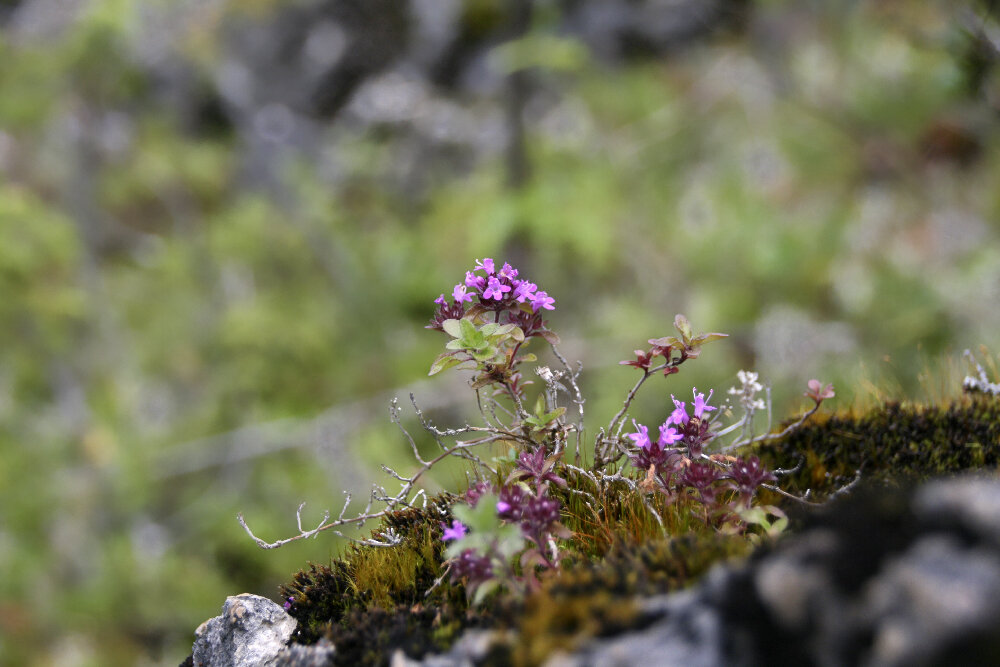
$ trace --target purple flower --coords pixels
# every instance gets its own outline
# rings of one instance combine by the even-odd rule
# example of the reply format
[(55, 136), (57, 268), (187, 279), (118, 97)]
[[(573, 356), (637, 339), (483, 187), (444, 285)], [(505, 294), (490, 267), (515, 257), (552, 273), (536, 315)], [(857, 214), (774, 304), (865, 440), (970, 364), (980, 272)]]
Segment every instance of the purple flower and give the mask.
[(483, 298), (488, 299), (493, 298), (500, 301), (503, 297), (503, 293), (511, 291), (511, 287), (503, 284), (495, 277), (490, 276), (487, 287), (483, 294)]
[(442, 538), (443, 541), (457, 540), (463, 538), (467, 532), (467, 528), (459, 520), (453, 520), (452, 525), (450, 528), (442, 522), (441, 525), (444, 530)]
[(633, 419), (633, 425), (638, 429), (636, 433), (629, 434), (625, 437), (632, 439), (635, 446), (640, 449), (649, 451), (652, 445), (648, 433), (648, 427), (637, 424)]
[(694, 416), (701, 419), (704, 412), (716, 410), (716, 408), (708, 405), (707, 403), (711, 398), (713, 390), (710, 390), (708, 399), (705, 399), (704, 393), (696, 394), (695, 395), (696, 389), (693, 389), (694, 399)]
[(543, 548), (546, 542), (546, 535), (560, 518), (561, 502), (547, 496), (531, 496), (526, 499), (521, 512), (521, 527), (523, 535), (534, 542), (538, 546)]
[(478, 482), (466, 489), (465, 498), (465, 502), (471, 507), (476, 507), (480, 498), (484, 495), (495, 492), (492, 486), (484, 482)]
[(443, 306), (447, 305), (447, 301), (445, 298), (443, 292), (438, 298), (434, 300), (434, 303)]
[(472, 295), (467, 293), (466, 289), (466, 285), (459, 284), (454, 287), (453, 292), (453, 300), (458, 303), (472, 300)]
[(693, 462), (687, 467), (682, 478), (683, 484), (694, 489), (698, 492), (702, 503), (707, 504), (714, 502), (716, 490), (713, 485), (720, 478), (721, 474), (717, 467), (709, 463)]
[(477, 276), (470, 271), (466, 272), (465, 284), (468, 288), (482, 290), (486, 284), (485, 277)]
[(548, 310), (554, 310), (554, 299), (548, 296), (545, 291), (537, 291), (534, 295), (529, 297), (532, 303), (532, 308), (536, 313), (540, 308), (544, 308)]
[(480, 556), (472, 549), (466, 549), (458, 558), (454, 559), (451, 572), (452, 580), (457, 582), (465, 577), (469, 585), (476, 585), (490, 579), (493, 575), (493, 566), (489, 556)]
[(481, 269), (485, 271), (487, 275), (492, 276), (495, 272), (495, 266), (494, 261), (490, 258), (486, 258), (481, 261), (477, 259), (476, 262), (476, 266), (474, 270), (478, 270)]
[(288, 597), (285, 602), (284, 601), (283, 607), (286, 611), (290, 610), (294, 601), (294, 597)]
[(497, 510), (499, 518), (506, 521), (515, 521), (520, 520), (524, 505), (529, 494), (525, 487), (519, 484), (513, 484), (501, 487), (499, 494), (499, 499), (497, 505)]
[(523, 303), (527, 300), (533, 299), (535, 290), (537, 290), (537, 285), (526, 280), (524, 281), (513, 281), (514, 285), (514, 290), (513, 295), (519, 303)]
[(665, 448), (683, 439), (683, 434), (679, 433), (671, 424), (670, 419), (659, 427), (659, 434), (660, 432), (658, 443), (661, 448)]
[(689, 417), (686, 412), (685, 403), (677, 400), (671, 394), (671, 399), (675, 405), (675, 409), (668, 418), (668, 422), (675, 424), (679, 426), (687, 424), (689, 420)]
[(503, 277), (512, 280), (517, 277), (518, 273), (519, 273), (517, 269), (513, 268), (510, 264), (505, 262), (499, 273), (500, 277)]
[(733, 463), (725, 477), (733, 481), (734, 488), (739, 494), (744, 504), (748, 506), (759, 486), (766, 482), (772, 482), (776, 480), (774, 474), (764, 468), (758, 457), (752, 456), (746, 459), (741, 458)]

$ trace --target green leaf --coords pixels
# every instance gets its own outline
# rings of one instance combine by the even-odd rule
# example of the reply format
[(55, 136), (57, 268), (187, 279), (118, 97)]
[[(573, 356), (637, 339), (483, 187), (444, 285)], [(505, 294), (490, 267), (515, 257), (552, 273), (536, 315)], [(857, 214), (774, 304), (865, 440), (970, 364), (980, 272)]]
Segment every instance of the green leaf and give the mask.
[(527, 353), (517, 358), (517, 363), (526, 362), (534, 362), (537, 360), (537, 356), (532, 353)]
[(566, 410), (566, 406), (562, 406), (557, 408), (543, 416), (547, 423), (554, 421), (565, 414)]
[(459, 320), (453, 319), (448, 319), (441, 324), (444, 331), (454, 338), (462, 338), (462, 328)]
[(485, 346), (485, 347), (478, 349), (472, 351), (472, 355), (475, 360), (479, 362), (485, 362), (496, 359), (499, 351), (496, 347), (490, 346)]
[(676, 348), (681, 346), (681, 341), (672, 336), (663, 337), (649, 340), (649, 344), (660, 347), (667, 347)]
[(464, 342), (460, 339), (455, 339), (447, 343), (445, 347), (451, 350), (464, 350), (465, 348)]
[(478, 331), (473, 323), (466, 319), (460, 320), (461, 332), (461, 338), (466, 348), (473, 349), (478, 349), (484, 347), (488, 342), (485, 336), (479, 331)]
[(473, 532), (484, 533), (492, 533), (501, 527), (501, 522), (496, 512), (496, 504), (499, 499), (495, 494), (482, 495), (474, 508), (464, 504), (457, 504), (453, 506), (452, 511), (453, 515)]
[(694, 346), (698, 346), (711, 341), (723, 338), (728, 337), (728, 334), (718, 333), (702, 333), (690, 340), (690, 345)]
[(476, 390), (494, 383), (496, 380), (490, 375), (485, 373), (476, 378), (476, 379), (471, 385), (472, 390)]
[(428, 375), (432, 376), (454, 366), (461, 364), (464, 360), (457, 357), (455, 352), (449, 353), (442, 353), (435, 359), (430, 368)]
[(754, 507), (738, 511), (738, 514), (746, 523), (751, 524), (760, 525), (766, 528), (770, 526), (765, 511), (759, 507)]
[(472, 604), (473, 606), (477, 606), (483, 602), (485, 598), (493, 592), (499, 587), (500, 583), (497, 579), (491, 579), (484, 582), (476, 588), (476, 591), (473, 597)]
[(674, 324), (675, 328), (680, 332), (683, 339), (686, 343), (691, 340), (693, 333), (690, 323), (683, 314), (677, 314), (675, 317)]
[(558, 335), (554, 332), (547, 330), (542, 330), (537, 334), (549, 343), (553, 345), (557, 345), (560, 343), (560, 339)]

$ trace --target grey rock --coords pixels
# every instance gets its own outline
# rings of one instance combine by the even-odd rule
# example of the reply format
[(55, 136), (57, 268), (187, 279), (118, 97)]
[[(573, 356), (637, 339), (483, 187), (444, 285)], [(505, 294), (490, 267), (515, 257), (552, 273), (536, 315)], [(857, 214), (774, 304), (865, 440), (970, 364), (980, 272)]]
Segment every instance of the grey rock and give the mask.
[(962, 640), (965, 635), (990, 631), (1000, 618), (1000, 555), (980, 548), (967, 549), (952, 537), (930, 536), (917, 541), (906, 553), (890, 562), (881, 575), (872, 581), (864, 601), (864, 608), (875, 631), (871, 660), (874, 664), (892, 666), (919, 664), (923, 656), (932, 655), (942, 647)]
[(675, 594), (650, 598), (640, 602), (640, 614), (646, 624), (652, 618), (660, 618), (641, 630), (609, 639), (588, 642), (572, 653), (553, 656), (545, 663), (546, 667), (628, 667), (634, 665), (656, 665), (662, 667), (715, 667), (725, 663), (721, 649), (723, 645), (721, 618), (699, 591), (688, 591)]
[(297, 622), (278, 605), (267, 598), (246, 593), (227, 598), (222, 608), (222, 614), (203, 623), (195, 632), (197, 638), (193, 647), (193, 663), (195, 667), (262, 667), (275, 665), (277, 657), (281, 653), (295, 629)]
[(336, 652), (335, 646), (325, 638), (312, 645), (290, 645), (281, 652), (274, 663), (275, 667), (324, 667), (330, 664)]
[(495, 643), (502, 640), (502, 635), (496, 631), (482, 630), (471, 630), (464, 633), (447, 653), (430, 655), (418, 660), (407, 657), (402, 651), (398, 650), (393, 654), (389, 663), (390, 667), (473, 667), (482, 661)]

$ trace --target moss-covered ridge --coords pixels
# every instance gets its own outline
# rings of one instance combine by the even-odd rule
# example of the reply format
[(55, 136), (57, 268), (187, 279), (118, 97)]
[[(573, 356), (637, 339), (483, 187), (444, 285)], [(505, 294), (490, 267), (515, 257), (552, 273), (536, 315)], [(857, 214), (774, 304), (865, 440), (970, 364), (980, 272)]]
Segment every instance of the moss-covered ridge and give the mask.
[(995, 469), (1000, 463), (1000, 401), (995, 397), (974, 394), (964, 396), (942, 405), (888, 402), (862, 413), (842, 413), (824, 417), (821, 413), (789, 435), (762, 448), (760, 454), (774, 468), (793, 468), (802, 462), (799, 470), (782, 478), (781, 487), (792, 493), (802, 494), (809, 488), (819, 499), (851, 480), (860, 468), (863, 479), (883, 483), (921, 479), (968, 470)]
[[(293, 598), (290, 613), (300, 621), (295, 641), (309, 644), (325, 636), (339, 647), (335, 664), (386, 665), (392, 650), (401, 648), (412, 657), (446, 650), (462, 630), (471, 627), (496, 627), (514, 632), (519, 638), (496, 656), (499, 663), (537, 665), (554, 650), (567, 648), (588, 637), (615, 634), (640, 621), (634, 604), (635, 596), (674, 591), (692, 584), (717, 561), (746, 556), (754, 547), (743, 535), (721, 533), (690, 517), (692, 507), (676, 506), (665, 512), (667, 535), (641, 514), (641, 504), (628, 497), (602, 498), (597, 512), (567, 497), (564, 502), (564, 523), (578, 534), (561, 569), (543, 578), (540, 589), (523, 600), (501, 598), (480, 608), (468, 608), (463, 586), (450, 583), (445, 574), (441, 522), (449, 520), (453, 495), (435, 497), (426, 508), (388, 514), (384, 523), (404, 539), (398, 547), (387, 548), (353, 545), (329, 566), (311, 565), (281, 589), (282, 596)], [(781, 439), (762, 446), (759, 453), (773, 468), (799, 468), (781, 479), (780, 487), (800, 495), (810, 488), (813, 499), (822, 499), (853, 479), (859, 468), (868, 483), (888, 484), (971, 470), (997, 468), (1000, 461), (1000, 400), (986, 396), (963, 396), (946, 405), (887, 403), (868, 410), (820, 417)], [(787, 506), (791, 501), (775, 496), (768, 501)], [(568, 474), (571, 486), (586, 481)]]

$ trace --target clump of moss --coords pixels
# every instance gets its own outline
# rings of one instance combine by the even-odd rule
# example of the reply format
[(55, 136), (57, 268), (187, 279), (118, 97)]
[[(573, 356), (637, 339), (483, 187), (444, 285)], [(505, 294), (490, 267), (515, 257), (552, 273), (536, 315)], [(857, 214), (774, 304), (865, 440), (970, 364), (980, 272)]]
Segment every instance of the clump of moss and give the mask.
[[(364, 652), (353, 651), (354, 661), (338, 657), (337, 664), (366, 664), (364, 656), (398, 645), (399, 633), (428, 638), (415, 640), (413, 650), (442, 649), (450, 643), (454, 630), (465, 625), (466, 600), (461, 586), (434, 584), (445, 575), (441, 522), (449, 516), (454, 496), (442, 495), (429, 501), (427, 507), (387, 514), (378, 533), (391, 528), (402, 540), (395, 547), (379, 547), (357, 544), (351, 545), (343, 556), (333, 561), (329, 566), (313, 564), (294, 575), (291, 582), (280, 587), (281, 596), (290, 602), (289, 613), (299, 621), (293, 641), (309, 645), (324, 637), (335, 640), (339, 656), (346, 655), (340, 645), (364, 647)], [(379, 619), (380, 624), (360, 623), (363, 618)], [(417, 612), (426, 605), (435, 611), (421, 615)], [(433, 589), (432, 595), (425, 599), (425, 593)], [(416, 631), (417, 624), (424, 630), (422, 634)], [(412, 611), (414, 618), (404, 618)]]
[[(561, 546), (567, 554), (559, 569), (544, 573), (540, 588), (521, 601), (502, 597), (491, 604), (470, 609), (462, 586), (445, 575), (441, 522), (448, 522), (455, 496), (445, 495), (432, 499), (425, 508), (387, 514), (380, 529), (392, 528), (403, 540), (394, 548), (352, 546), (329, 566), (310, 565), (282, 589), (282, 596), (292, 598), (291, 612), (300, 622), (294, 641), (308, 644), (326, 636), (339, 648), (334, 664), (385, 665), (396, 648), (414, 657), (448, 650), (460, 633), (469, 627), (496, 627), (511, 631), (517, 638), (503, 647), (506, 661), (525, 666), (540, 664), (555, 650), (572, 648), (587, 638), (612, 635), (643, 624), (636, 601), (637, 597), (675, 591), (695, 583), (714, 563), (746, 556), (755, 548), (746, 535), (720, 532), (699, 517), (695, 500), (651, 494), (644, 499), (624, 482), (596, 486), (589, 478), (567, 471), (568, 489), (551, 488), (564, 507), (561, 522), (572, 530), (575, 538)], [(860, 414), (844, 413), (810, 421), (792, 433), (761, 448), (760, 453), (775, 468), (800, 468), (779, 481), (781, 488), (798, 495), (811, 488), (814, 499), (822, 499), (851, 480), (859, 467), (868, 484), (893, 484), (971, 469), (996, 468), (1000, 463), (1000, 401), (990, 397), (967, 396), (942, 407), (889, 403)], [(651, 502), (662, 517), (662, 528), (645, 505)], [(787, 499), (773, 495), (764, 500), (788, 507)]]
[(965, 396), (946, 405), (921, 405), (890, 402), (861, 414), (840, 414), (810, 422), (762, 451), (761, 455), (775, 468), (793, 468), (802, 460), (803, 464), (797, 472), (782, 478), (781, 485), (787, 491), (800, 494), (809, 489), (821, 499), (854, 477), (856, 470), (861, 469), (864, 479), (885, 484), (904, 479), (915, 480), (968, 470), (997, 467), (1000, 462), (1000, 400), (986, 396)]
[(662, 538), (636, 542), (627, 537), (616, 542), (603, 558), (595, 560), (580, 560), (565, 567), (558, 575), (547, 579), (540, 591), (527, 598), (517, 617), (518, 639), (513, 652), (515, 664), (527, 666), (539, 664), (556, 650), (569, 650), (587, 638), (609, 636), (641, 626), (642, 621), (636, 601), (638, 597), (666, 593), (682, 589), (697, 581), (710, 567), (722, 561), (745, 556), (753, 547), (744, 536), (719, 533), (706, 529), (673, 538)]

